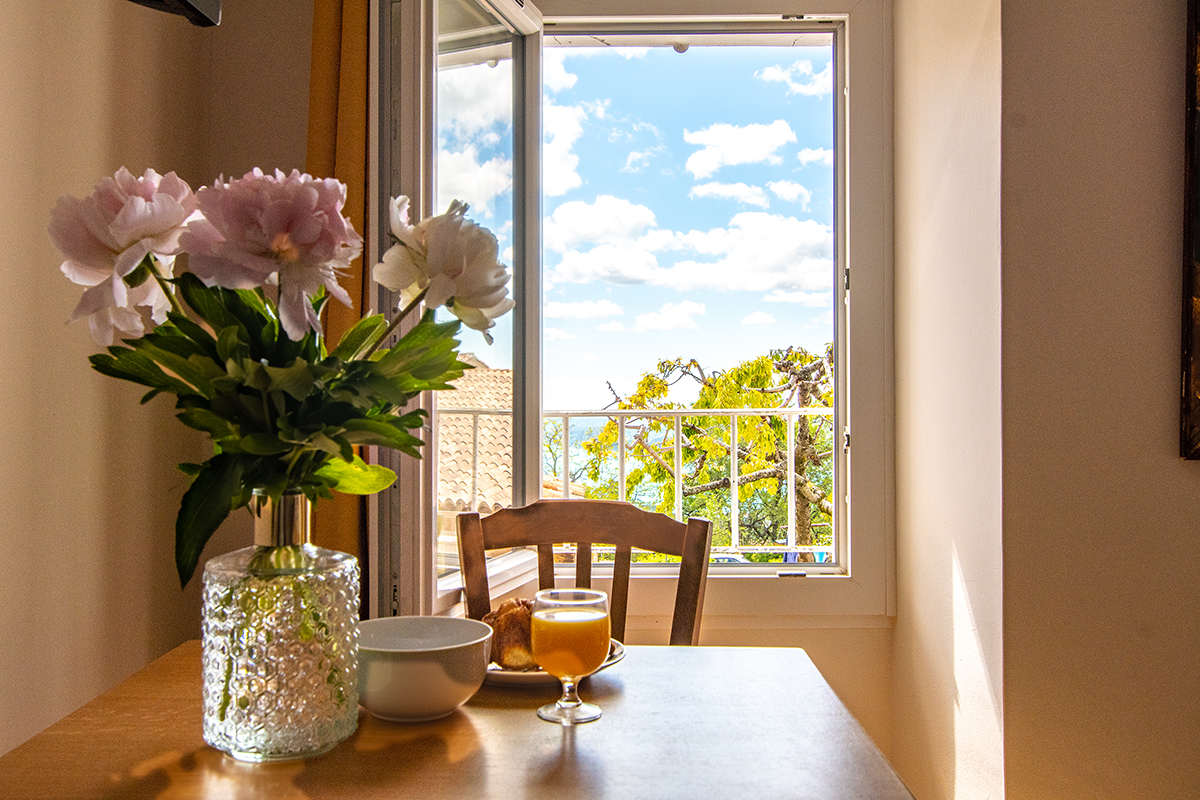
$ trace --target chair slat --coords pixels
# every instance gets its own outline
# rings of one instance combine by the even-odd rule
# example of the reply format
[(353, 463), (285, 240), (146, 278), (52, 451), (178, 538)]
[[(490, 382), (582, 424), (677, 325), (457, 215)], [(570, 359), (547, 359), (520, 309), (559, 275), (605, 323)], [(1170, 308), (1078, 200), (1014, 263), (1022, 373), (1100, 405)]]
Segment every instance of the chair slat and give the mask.
[(587, 542), (581, 542), (577, 544), (575, 559), (576, 559), (576, 587), (581, 588), (591, 588), (591, 581), (592, 553), (591, 544)]
[(538, 558), (539, 590), (554, 588), (554, 577), (553, 544), (540, 544), (537, 546)]
[(613, 570), (612, 590), (610, 596), (610, 617), (612, 622), (613, 638), (623, 642), (625, 634), (632, 549), (629, 545), (617, 545)]

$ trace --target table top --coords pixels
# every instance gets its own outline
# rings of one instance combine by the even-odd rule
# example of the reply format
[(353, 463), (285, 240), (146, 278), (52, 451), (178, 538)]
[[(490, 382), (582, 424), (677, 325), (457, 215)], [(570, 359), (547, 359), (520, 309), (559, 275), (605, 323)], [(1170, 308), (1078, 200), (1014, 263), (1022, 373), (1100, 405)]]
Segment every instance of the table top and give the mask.
[(360, 709), (359, 731), (329, 753), (308, 760), (267, 764), (242, 764), (208, 747), (201, 738), (200, 642), (185, 643), (97, 699), (0, 758), (0, 798), (140, 799), (269, 798), (273, 800), (398, 798), (686, 798), (748, 797), (874, 800), (911, 799), (910, 793), (800, 648), (628, 647), (625, 660), (581, 683), (581, 697), (603, 707), (602, 719), (570, 729), (540, 720), (534, 709), (558, 696), (556, 687), (484, 686), (467, 705), (444, 720), (415, 724), (381, 722)]

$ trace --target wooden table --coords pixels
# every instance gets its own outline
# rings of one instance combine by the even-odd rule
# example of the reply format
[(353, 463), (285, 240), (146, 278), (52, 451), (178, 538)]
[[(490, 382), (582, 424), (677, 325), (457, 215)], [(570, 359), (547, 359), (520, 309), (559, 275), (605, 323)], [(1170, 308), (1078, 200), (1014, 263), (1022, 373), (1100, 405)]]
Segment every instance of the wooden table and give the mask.
[(332, 798), (432, 798), (521, 800), (525, 798), (770, 798), (885, 800), (912, 797), (868, 737), (831, 690), (803, 650), (786, 648), (628, 647), (625, 660), (584, 682), (581, 694), (605, 710), (599, 721), (569, 729), (539, 720), (534, 709), (558, 696), (554, 687), (515, 688), (486, 686), (462, 709), (444, 720), (418, 724), (385, 723), (361, 712), (359, 732), (326, 755), (303, 761), (266, 764), (239, 763), (208, 747), (201, 739), (200, 644), (186, 643), (0, 759), (0, 798), (35, 800), (245, 798), (292, 800)]

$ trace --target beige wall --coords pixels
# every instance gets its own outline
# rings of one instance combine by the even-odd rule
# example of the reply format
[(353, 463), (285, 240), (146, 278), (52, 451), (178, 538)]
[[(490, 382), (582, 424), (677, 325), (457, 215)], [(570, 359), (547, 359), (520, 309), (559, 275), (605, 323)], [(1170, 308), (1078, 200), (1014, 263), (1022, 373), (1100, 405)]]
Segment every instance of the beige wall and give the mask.
[[(198, 579), (181, 594), (173, 565), (173, 521), (185, 483), (173, 464), (206, 457), (204, 441), (175, 422), (166, 397), (139, 407), (140, 390), (92, 373), (85, 358), (95, 350), (84, 324), (64, 325), (80, 293), (58, 273), (59, 259), (45, 234), (49, 211), (61, 194), (83, 195), (115, 168), (174, 170), (195, 186), (211, 181), (219, 169), (238, 174), (250, 166), (304, 166), (310, 12), (291, 0), (226, 0), (226, 22), (218, 29), (195, 29), (184, 20), (118, 0), (0, 0), (0, 186), (0, 240), (9, 243), (0, 264), (5, 290), (0, 295), (0, 335), (7, 357), (0, 379), (0, 543), (0, 675), (0, 753), (6, 751), (180, 642), (198, 635)], [(207, 555), (244, 544), (244, 521), (221, 531)]]
[(895, 5), (896, 257), (897, 578), (898, 602), (894, 652), (892, 761), (919, 800), (971, 799), (1003, 796), (1002, 687), (1000, 312), (1000, 0), (897, 0)]
[(1180, 461), (1178, 447), (1185, 0), (1135, 4), (1113, 0), (1003, 0), (1003, 191), (1004, 703), (1007, 788), (1011, 798), (1200, 798), (1200, 464)]

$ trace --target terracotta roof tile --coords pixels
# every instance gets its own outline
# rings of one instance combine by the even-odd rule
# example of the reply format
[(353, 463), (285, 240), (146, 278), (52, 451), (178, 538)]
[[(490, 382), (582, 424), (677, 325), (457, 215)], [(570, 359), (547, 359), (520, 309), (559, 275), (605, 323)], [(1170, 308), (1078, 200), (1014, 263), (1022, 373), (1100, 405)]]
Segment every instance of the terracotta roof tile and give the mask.
[[(437, 393), (438, 445), (438, 508), (447, 511), (470, 510), (475, 462), (478, 458), (478, 480), (476, 488), (479, 511), (487, 513), (499, 507), (511, 505), (512, 491), (512, 369), (490, 369), (469, 354), (463, 354), (460, 358), (476, 367), (455, 382), (455, 389)], [(453, 409), (495, 409), (506, 413), (454, 413)]]

